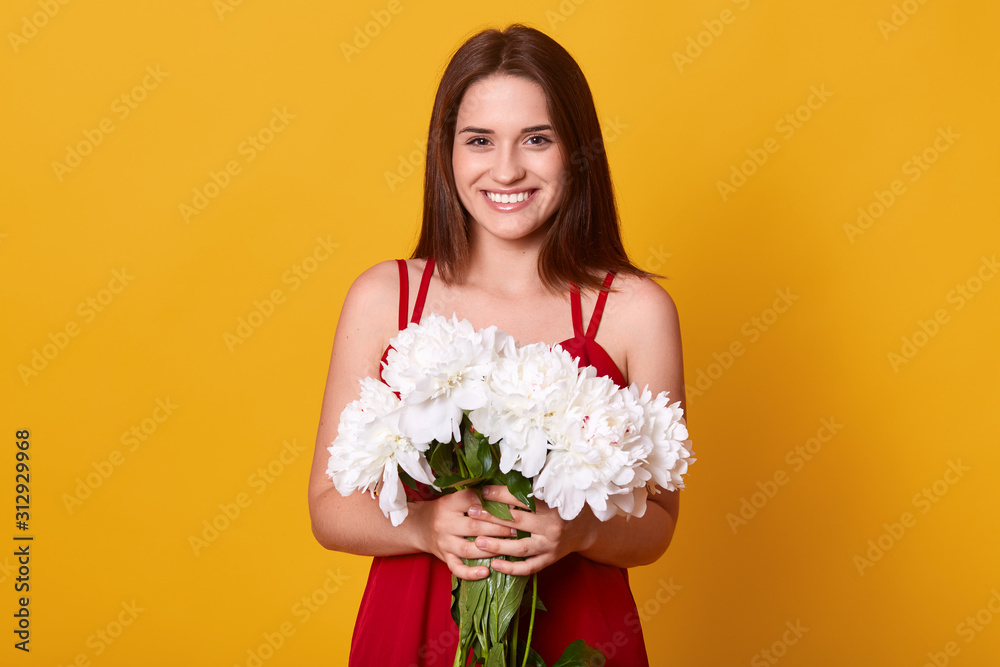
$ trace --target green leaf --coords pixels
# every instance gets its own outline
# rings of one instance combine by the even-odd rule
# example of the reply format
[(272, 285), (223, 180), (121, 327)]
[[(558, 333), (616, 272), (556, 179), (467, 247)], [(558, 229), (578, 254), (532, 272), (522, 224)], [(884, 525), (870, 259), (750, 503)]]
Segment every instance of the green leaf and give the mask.
[(504, 644), (501, 643), (494, 646), (491, 650), (488, 658), (485, 664), (485, 667), (505, 667), (506, 657)]
[(461, 474), (450, 475), (436, 478), (434, 482), (434, 485), (443, 490), (458, 486), (467, 486), (475, 484), (482, 480), (478, 477), (469, 478)]
[(482, 443), (482, 439), (468, 430), (463, 429), (463, 443), (465, 459), (466, 464), (469, 468), (470, 474), (476, 477), (481, 477), (483, 473), (483, 467), (480, 455), (480, 451)]
[(478, 448), (476, 456), (480, 467), (480, 475), (487, 479), (490, 477), (489, 470), (495, 466), (490, 446), (487, 442), (483, 442)]
[[(537, 652), (534, 648), (529, 649), (526, 665), (528, 667), (547, 667), (542, 657)], [(519, 640), (517, 655), (520, 656), (517, 660), (517, 666), (520, 667), (522, 663), (524, 653), (525, 643), (523, 640)]]
[(519, 471), (511, 470), (507, 475), (507, 487), (510, 493), (527, 506), (533, 512), (536, 510), (534, 497), (530, 495), (533, 490), (531, 480), (524, 477)]
[(453, 574), (451, 575), (452, 583), (452, 600), (451, 611), (453, 619), (457, 626), (461, 627), (460, 616), (460, 611), (461, 597), (464, 591), (460, 586), (460, 580)]
[(482, 505), (484, 509), (494, 516), (506, 520), (514, 520), (509, 507), (507, 504), (491, 500), (483, 500)]
[(551, 667), (604, 667), (606, 660), (605, 656), (598, 650), (587, 645), (584, 640), (580, 639), (573, 642), (568, 646), (558, 661)]
[(430, 454), (428, 458), (429, 463), (434, 473), (440, 477), (443, 477), (454, 473), (455, 467), (455, 463), (452, 443), (441, 443), (434, 441), (431, 446)]
[(506, 575), (505, 587), (496, 606), (497, 624), (500, 636), (505, 635), (511, 621), (521, 605), (528, 577)]
[[(460, 603), (465, 605), (461, 615), (462, 621), (460, 628), (460, 640), (464, 643), (463, 638), (471, 638), (474, 633), (479, 635), (482, 621), (488, 601), (486, 593), (488, 579), (483, 580), (462, 580), (460, 584), (463, 592), (460, 596)], [(484, 559), (462, 559), (465, 564), (472, 567), (481, 566), (489, 566), (491, 558)]]
[(499, 614), (499, 603), (505, 583), (505, 574), (491, 570), (488, 585), (488, 616), (486, 626), (489, 643), (491, 646), (497, 643), (500, 635), (497, 621)]
[(460, 645), (465, 647), (467, 653), (469, 641), (472, 635), (472, 614), (469, 605), (469, 589), (466, 585), (468, 581), (460, 580), (458, 602), (459, 614), (457, 623), (459, 627), (459, 637)]

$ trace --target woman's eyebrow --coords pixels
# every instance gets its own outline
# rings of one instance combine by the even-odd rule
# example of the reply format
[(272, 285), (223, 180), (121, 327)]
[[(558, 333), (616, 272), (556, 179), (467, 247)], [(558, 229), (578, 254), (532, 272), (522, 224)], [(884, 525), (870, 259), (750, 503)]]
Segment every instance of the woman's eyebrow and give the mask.
[[(540, 125), (523, 128), (520, 132), (524, 134), (553, 130), (552, 129), (551, 125), (544, 124), (546, 125)], [(469, 126), (462, 129), (459, 133), (489, 134), (493, 134), (494, 130), (482, 128), (477, 128)]]

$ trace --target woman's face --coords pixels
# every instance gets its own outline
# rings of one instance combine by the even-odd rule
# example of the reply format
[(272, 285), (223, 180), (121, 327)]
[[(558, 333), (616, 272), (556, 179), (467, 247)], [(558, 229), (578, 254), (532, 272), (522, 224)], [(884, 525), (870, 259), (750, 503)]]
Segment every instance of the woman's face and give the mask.
[(538, 84), (526, 78), (508, 75), (495, 75), (476, 82), (467, 89), (458, 110), (452, 159), (455, 181), (460, 200), (472, 218), (473, 236), (481, 232), (506, 240), (519, 240), (542, 234), (564, 199), (566, 158), (550, 119), (543, 90)]

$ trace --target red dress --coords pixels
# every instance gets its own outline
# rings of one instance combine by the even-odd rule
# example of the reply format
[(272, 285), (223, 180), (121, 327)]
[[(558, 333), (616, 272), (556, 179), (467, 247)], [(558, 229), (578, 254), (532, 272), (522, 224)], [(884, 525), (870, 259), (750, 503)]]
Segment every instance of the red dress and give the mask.
[[(458, 629), (451, 615), (451, 573), (445, 563), (429, 553), (374, 558), (354, 629), (349, 667), (452, 667), (458, 639)], [(537, 611), (532, 646), (550, 666), (556, 662), (568, 644), (578, 638), (603, 651), (607, 658), (606, 667), (649, 667), (639, 616), (628, 582), (627, 569), (597, 563), (575, 552), (539, 572), (538, 594), (548, 611)], [(619, 387), (626, 386), (623, 375), (606, 351), (594, 339), (609, 292), (600, 291), (588, 329), (584, 334), (579, 293), (574, 290), (570, 296), (575, 337), (560, 344), (584, 365), (594, 365), (599, 375), (609, 376)], [(405, 262), (399, 259), (400, 290), (399, 329), (407, 326), (408, 276)], [(424, 270), (411, 321), (419, 323), (434, 263), (430, 258)], [(413, 500), (434, 498), (433, 492), (419, 493), (407, 487), (406, 492)], [(615, 276), (609, 273), (603, 285), (609, 288)]]

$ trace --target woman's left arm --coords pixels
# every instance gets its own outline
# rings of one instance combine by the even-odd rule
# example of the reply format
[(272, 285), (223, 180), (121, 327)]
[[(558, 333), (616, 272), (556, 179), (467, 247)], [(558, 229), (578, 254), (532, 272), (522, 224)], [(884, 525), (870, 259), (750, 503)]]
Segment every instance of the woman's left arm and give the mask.
[[(570, 521), (562, 520), (557, 511), (536, 500), (536, 512), (514, 511), (514, 522), (503, 521), (484, 513), (484, 519), (530, 532), (530, 537), (514, 540), (485, 537), (476, 538), (478, 548), (498, 554), (525, 557), (523, 561), (493, 560), (494, 569), (508, 574), (526, 575), (540, 570), (572, 552), (578, 552), (591, 560), (619, 567), (632, 567), (653, 563), (665, 552), (672, 538), (679, 511), (679, 492), (662, 491), (648, 497), (645, 514), (642, 518), (617, 516), (605, 522), (598, 521), (586, 505), (578, 517)], [(612, 295), (602, 325), (602, 332), (607, 327), (609, 344), (601, 342), (614, 356), (625, 359), (624, 370), (629, 383), (648, 388), (654, 395), (662, 391), (669, 391), (670, 403), (680, 400), (687, 420), (679, 320), (674, 302), (667, 292), (652, 280), (631, 278), (623, 290)], [(503, 486), (486, 487), (484, 498), (524, 508)]]

